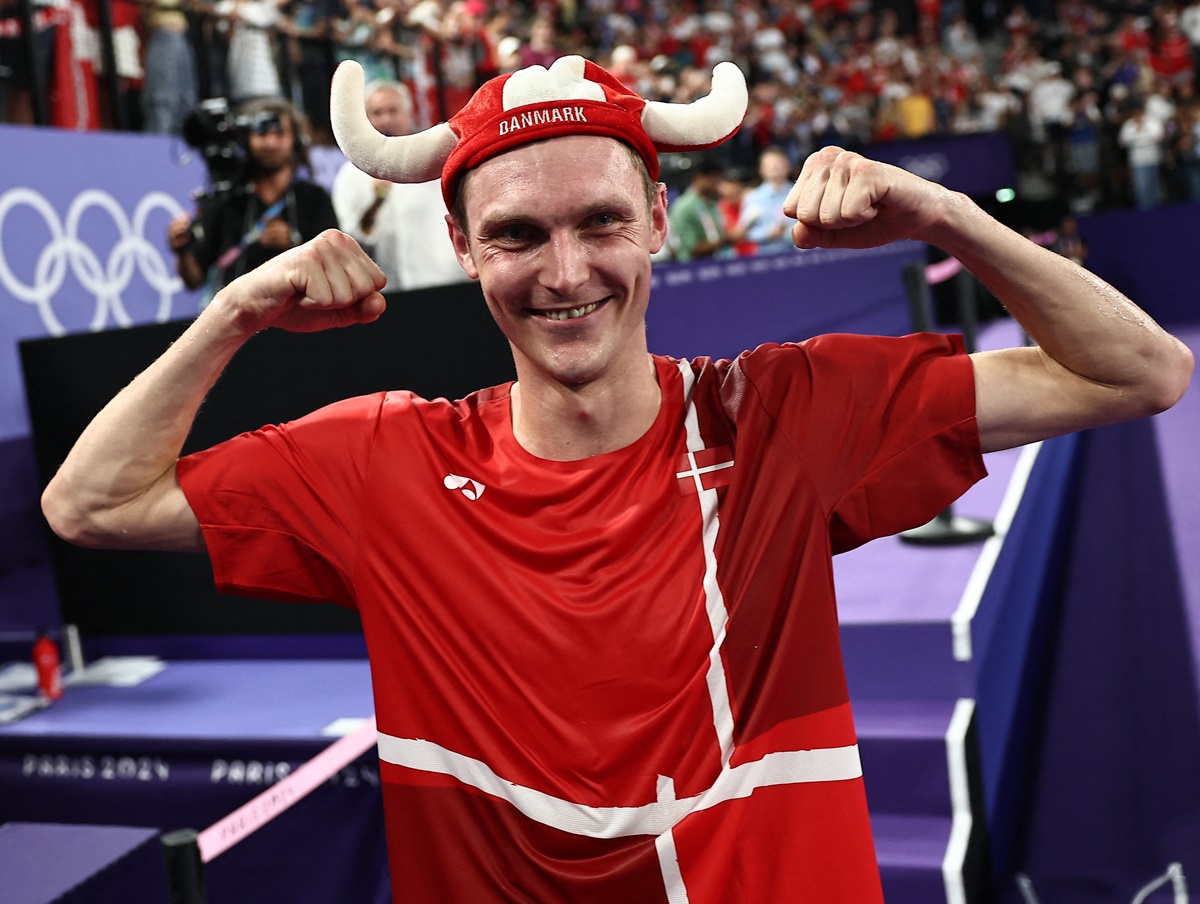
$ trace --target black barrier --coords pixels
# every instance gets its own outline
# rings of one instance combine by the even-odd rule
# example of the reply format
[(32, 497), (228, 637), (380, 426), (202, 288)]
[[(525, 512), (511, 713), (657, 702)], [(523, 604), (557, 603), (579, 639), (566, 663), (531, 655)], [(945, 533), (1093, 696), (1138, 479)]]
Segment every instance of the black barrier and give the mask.
[[(502, 383), (516, 377), (511, 351), (491, 317), (475, 282), (390, 295), (387, 313), (372, 325), (310, 333), (270, 330), (255, 337), (230, 364), (197, 417), (184, 452), (200, 449), (261, 425), (294, 419), (337, 400), (402, 387), (426, 398), (460, 398), (481, 387)], [(361, 634), (358, 614), (337, 605), (303, 606), (278, 601), (242, 598), (232, 607), (216, 591), (208, 558), (188, 553), (83, 549), (50, 537), (51, 553), (64, 621), (78, 625), (82, 637)], [(34, 441), (43, 485), (48, 482), (78, 435), (103, 405), (168, 347), (187, 328), (185, 321), (22, 342), (21, 349)]]
[[(982, 541), (994, 533), (993, 524), (989, 521), (955, 515), (951, 504), (926, 524), (898, 534), (902, 541), (917, 545), (955, 545)], [(903, 266), (903, 277), (908, 297), (913, 330), (917, 332), (933, 331), (932, 301), (924, 263), (917, 261)], [(956, 296), (966, 349), (968, 353), (975, 351), (977, 327), (977, 314), (975, 310), (975, 277), (964, 268), (956, 274)]]

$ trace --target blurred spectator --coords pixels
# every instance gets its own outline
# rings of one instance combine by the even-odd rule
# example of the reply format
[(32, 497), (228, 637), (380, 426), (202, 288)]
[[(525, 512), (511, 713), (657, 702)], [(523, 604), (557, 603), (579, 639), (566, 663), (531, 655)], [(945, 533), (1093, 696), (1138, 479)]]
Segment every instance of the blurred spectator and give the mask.
[(1185, 35), (1190, 45), (1194, 68), (1200, 66), (1200, 0), (1189, 0), (1180, 12), (1179, 21), (1181, 30)]
[(313, 133), (314, 144), (330, 144), (333, 140), (329, 117), (330, 93), (330, 81), (335, 59), (332, 43), (333, 26), (340, 0), (288, 0), (282, 8), (281, 30), (286, 37), (285, 44), (289, 65), (299, 89), (298, 105), (308, 120)]
[(896, 100), (899, 115), (900, 137), (909, 138), (921, 138), (933, 133), (937, 126), (937, 120), (933, 97), (932, 76), (927, 72), (922, 72), (915, 85)]
[(1053, 248), (1059, 254), (1082, 266), (1086, 266), (1088, 251), (1086, 243), (1080, 235), (1076, 218), (1072, 216), (1067, 216), (1060, 222)]
[(795, 221), (783, 214), (783, 206), (792, 186), (790, 177), (791, 164), (782, 149), (778, 147), (769, 147), (762, 152), (759, 160), (758, 171), (761, 183), (747, 193), (743, 201), (739, 221), (747, 239), (755, 243), (758, 254), (771, 254), (789, 251), (795, 249), (791, 239), (791, 229)]
[(720, 181), (718, 206), (722, 216), (722, 225), (725, 232), (733, 241), (733, 249), (735, 256), (743, 257), (755, 255), (757, 248), (756, 244), (746, 238), (746, 232), (741, 223), (741, 211), (743, 202), (748, 190), (745, 177), (741, 170), (731, 169), (724, 172)]
[[(373, 178), (347, 161), (339, 170), (333, 185), (332, 199), (340, 228), (353, 237), (368, 251), (388, 279), (386, 291), (404, 291), (467, 280), (453, 249), (445, 222), (446, 210), (438, 179), (423, 183), (399, 184)], [(366, 112), (371, 123), (382, 134), (390, 136), (410, 134), (413, 130), (413, 102), (407, 87), (395, 81), (376, 81), (368, 85), (366, 91)]]
[(229, 93), (232, 101), (239, 104), (251, 99), (270, 97), (283, 97), (272, 29), (282, 20), (277, 0), (233, 0), (229, 13), (231, 24), (228, 52), (228, 69)]
[(520, 39), (512, 35), (506, 35), (496, 43), (496, 60), (498, 68), (501, 73), (511, 73), (521, 68), (520, 50), (522, 45)]
[(538, 65), (549, 68), (552, 63), (564, 54), (559, 47), (555, 24), (549, 15), (539, 15), (530, 25), (528, 42), (520, 48), (521, 68)]
[(55, 44), (59, 28), (68, 28), (71, 20), (67, 10), (55, 7), (47, 0), (34, 0), (33, 6), (35, 59), (30, 61), (26, 52), (27, 45), (22, 29), (18, 0), (0, 0), (0, 111), (6, 121), (19, 124), (34, 124), (35, 112), (32, 79), (34, 71), (43, 91), (48, 94), (52, 81)]
[(362, 65), (367, 81), (394, 76), (394, 69), (385, 46), (387, 27), (394, 15), (394, 10), (373, 0), (343, 0), (345, 15), (336, 19), (333, 34), (336, 46), (335, 54), (338, 61), (353, 60)]
[(668, 233), (674, 258), (681, 261), (718, 256), (727, 257), (731, 255), (732, 238), (725, 232), (722, 215), (718, 206), (719, 190), (723, 169), (719, 161), (710, 157), (700, 157), (692, 167), (690, 187), (670, 204)]
[(1188, 38), (1181, 29), (1177, 16), (1173, 11), (1164, 15), (1159, 22), (1159, 33), (1154, 43), (1152, 58), (1152, 65), (1156, 73), (1173, 85), (1190, 84), (1194, 78), (1194, 64), (1192, 51)]
[(1007, 128), (1011, 116), (1020, 109), (1019, 101), (1012, 91), (997, 85), (991, 75), (987, 74), (981, 76), (976, 94), (979, 104), (981, 131), (994, 131)]
[(1066, 135), (1073, 118), (1072, 108), (1075, 92), (1075, 86), (1063, 76), (1061, 64), (1054, 62), (1048, 62), (1041, 77), (1034, 84), (1029, 96), (1029, 111), (1033, 126), (1035, 139), (1044, 141), (1046, 151), (1045, 167), (1060, 185), (1066, 170)]
[(631, 91), (640, 95), (640, 87), (639, 83), (641, 79), (638, 67), (638, 55), (636, 49), (629, 45), (623, 44), (614, 48), (611, 54), (609, 71)]
[(944, 32), (943, 45), (947, 54), (959, 60), (966, 61), (976, 60), (982, 56), (983, 50), (974, 27), (972, 26), (964, 13), (958, 12)]
[(1074, 181), (1073, 194), (1076, 208), (1082, 213), (1094, 209), (1099, 199), (1101, 160), (1101, 139), (1102, 119), (1095, 92), (1088, 92), (1075, 98), (1067, 131), (1068, 167)]
[[(328, 83), (335, 62), (356, 58), (372, 78), (399, 79), (411, 88), (419, 128), (446, 120), (488, 76), (534, 64), (548, 66), (566, 51), (604, 60), (643, 97), (684, 103), (706, 94), (712, 65), (731, 59), (747, 73), (752, 101), (740, 133), (719, 151), (723, 163), (749, 172), (765, 147), (779, 145), (794, 164), (824, 143), (858, 147), (868, 142), (1009, 129), (1026, 175), (1043, 165), (1077, 208), (1128, 201), (1126, 158), (1116, 138), (1134, 103), (1145, 105), (1147, 118), (1173, 123), (1176, 107), (1191, 101), (1200, 61), (1200, 0), (1042, 0), (1032, 3), (949, 0), (744, 0), (722, 4), (637, 3), (626, 0), (543, 0), (489, 4), (484, 0), (187, 0), (195, 59), (188, 65), (177, 0), (112, 0), (117, 33), (111, 36), (125, 100), (132, 100), (141, 85), (140, 65), (152, 70), (139, 111), (122, 106), (114, 111), (107, 82), (96, 92), (92, 72), (103, 56), (83, 42), (70, 55), (77, 71), (68, 78), (51, 66), (52, 48), (70, 33), (68, 4), (93, 9), (96, 0), (34, 0), (40, 61), (57, 114), (100, 100), (108, 122), (125, 112), (123, 126), (171, 132), (192, 98), (185, 73), (193, 71), (198, 97), (287, 96), (310, 115), (319, 141), (329, 142)], [(21, 83), (28, 75), (13, 0), (0, 0), (0, 101), (11, 120), (32, 121), (33, 111)], [(134, 1), (144, 5), (144, 60), (125, 12)], [(1189, 152), (1172, 125), (1165, 167), (1184, 166)], [(1163, 172), (1172, 199), (1189, 196), (1187, 173)], [(1101, 190), (1093, 188), (1090, 163), (1099, 144)], [(82, 103), (64, 87), (83, 85)], [(79, 125), (79, 120), (59, 114), (52, 122)]]
[[(143, 129), (140, 95), (145, 78), (142, 60), (142, 45), (140, 31), (141, 10), (135, 0), (109, 0), (109, 11), (112, 27), (113, 61), (115, 68), (117, 90), (115, 98), (105, 93), (100, 94), (101, 120), (105, 128)], [(82, 4), (89, 33), (87, 40), (80, 40), (72, 49), (73, 55), (86, 56), (93, 61), (95, 76), (106, 75), (106, 59), (99, 49), (98, 35), (101, 25), (99, 4), (89, 2)], [(78, 31), (78, 20), (73, 25)]]
[(1128, 165), (1134, 196), (1135, 206), (1139, 209), (1148, 209), (1158, 206), (1161, 200), (1160, 179), (1159, 171), (1163, 156), (1164, 128), (1162, 121), (1147, 115), (1145, 106), (1138, 102), (1130, 116), (1121, 126), (1118, 136), (1118, 143), (1128, 154)]
[(429, 124), (449, 119), (466, 103), (479, 85), (499, 72), (492, 34), (485, 26), (486, 5), (480, 0), (454, 0), (448, 4), (443, 14), (436, 0), (422, 0), (408, 13), (408, 20), (420, 27), (421, 34), (415, 67), (416, 104), (429, 110)]
[(143, 127), (148, 133), (179, 134), (184, 119), (198, 100), (196, 64), (189, 32), (189, 22), (180, 0), (155, 0), (146, 4), (143, 14), (143, 27), (147, 36), (145, 56), (146, 82), (141, 93)]
[(1172, 132), (1172, 160), (1176, 177), (1176, 191), (1180, 199), (1190, 201), (1200, 201), (1200, 106), (1194, 98), (1179, 108)]
[(194, 217), (182, 213), (168, 225), (168, 240), (176, 256), (178, 275), (190, 289), (205, 286), (208, 300), (222, 286), (278, 254), (338, 225), (330, 198), (322, 187), (299, 178), (299, 172), (308, 169), (307, 137), (293, 107), (282, 99), (261, 99), (242, 105), (237, 116), (253, 123), (246, 137), (246, 166), (232, 187), (203, 196)]

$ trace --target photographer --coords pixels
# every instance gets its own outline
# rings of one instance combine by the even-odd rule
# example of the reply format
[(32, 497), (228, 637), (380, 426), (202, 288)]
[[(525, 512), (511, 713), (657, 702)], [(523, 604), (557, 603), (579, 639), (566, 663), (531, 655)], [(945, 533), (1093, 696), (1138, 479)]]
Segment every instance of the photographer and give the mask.
[[(168, 241), (177, 258), (177, 272), (187, 287), (194, 289), (208, 283), (212, 292), (283, 251), (300, 244), (338, 223), (327, 191), (315, 184), (296, 178), (299, 169), (308, 165), (305, 143), (294, 109), (286, 100), (270, 98), (251, 101), (241, 107), (233, 123), (204, 114), (193, 121), (192, 130), (201, 132), (203, 140), (187, 140), (202, 147), (213, 183), (212, 189), (200, 198), (195, 218), (182, 214), (168, 225)], [(240, 151), (242, 161), (235, 173), (223, 172), (232, 154)]]

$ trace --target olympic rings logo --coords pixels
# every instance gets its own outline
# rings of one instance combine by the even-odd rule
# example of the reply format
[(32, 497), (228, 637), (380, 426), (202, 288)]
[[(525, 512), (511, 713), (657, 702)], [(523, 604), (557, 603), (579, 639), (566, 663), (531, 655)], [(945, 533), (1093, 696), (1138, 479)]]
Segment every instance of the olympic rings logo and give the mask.
[(939, 152), (904, 156), (897, 162), (900, 167), (925, 179), (937, 182), (944, 178), (950, 169), (950, 162), (946, 155)]
[[(22, 206), (30, 208), (47, 223), (50, 239), (37, 256), (31, 283), (24, 282), (14, 273), (5, 254), (4, 243), (0, 241), (0, 285), (17, 300), (35, 306), (48, 333), (55, 337), (68, 332), (53, 307), (69, 271), (83, 288), (93, 296), (96, 304), (89, 328), (94, 332), (106, 328), (110, 318), (116, 326), (127, 327), (134, 324), (121, 298), (131, 284), (135, 268), (152, 292), (159, 294), (155, 319), (162, 323), (170, 318), (172, 297), (184, 287), (161, 250), (144, 237), (147, 220), (154, 211), (164, 210), (170, 218), (184, 211), (177, 199), (159, 190), (145, 195), (138, 203), (131, 220), (110, 193), (97, 189), (88, 189), (75, 196), (62, 222), (57, 212), (41, 193), (24, 186), (0, 193), (0, 237), (10, 212)], [(119, 239), (103, 262), (95, 250), (78, 237), (81, 220), (91, 208), (98, 208), (110, 217)]]

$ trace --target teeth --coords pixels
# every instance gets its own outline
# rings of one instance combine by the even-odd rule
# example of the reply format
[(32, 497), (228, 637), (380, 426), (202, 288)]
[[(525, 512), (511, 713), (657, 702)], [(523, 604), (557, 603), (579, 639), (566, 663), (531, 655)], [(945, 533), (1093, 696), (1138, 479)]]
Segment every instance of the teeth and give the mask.
[(584, 306), (568, 309), (547, 311), (543, 312), (548, 319), (559, 321), (579, 318), (596, 310), (600, 304), (598, 301)]

